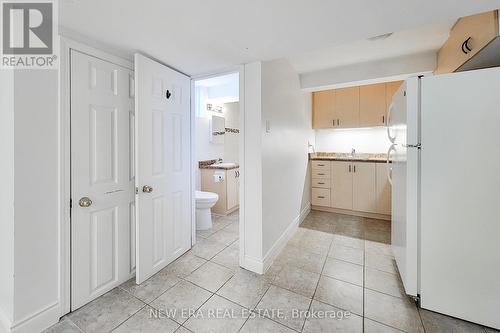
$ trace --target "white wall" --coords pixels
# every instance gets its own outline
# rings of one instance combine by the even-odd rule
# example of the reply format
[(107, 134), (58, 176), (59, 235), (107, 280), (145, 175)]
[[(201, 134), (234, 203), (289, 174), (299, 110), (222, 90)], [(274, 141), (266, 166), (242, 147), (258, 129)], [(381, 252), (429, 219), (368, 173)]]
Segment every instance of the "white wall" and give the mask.
[[(196, 162), (200, 161), (217, 159), (221, 158), (224, 159), (225, 147), (225, 143), (212, 143), (210, 139), (211, 139), (211, 135), (210, 118), (202, 117), (196, 117), (195, 124), (195, 135), (196, 145), (195, 149), (196, 155)], [(196, 169), (196, 175), (195, 186), (196, 190), (201, 190), (201, 174), (199, 169)], [(198, 165), (196, 163), (196, 168)]]
[[(239, 162), (239, 142), (240, 134), (225, 131), (224, 140), (224, 154), (223, 159), (227, 162)], [(239, 116), (240, 112), (239, 107), (239, 102), (235, 102), (231, 103), (225, 103), (223, 106), (223, 112), (225, 120), (225, 128), (239, 129)]]
[[(285, 59), (265, 62), (258, 62), (245, 65), (245, 74), (244, 147), (244, 190), (245, 238), (241, 241), (243, 254), (243, 267), (251, 269), (256, 266), (264, 271), (299, 224), (301, 210), (310, 208), (310, 201), (308, 169), (308, 141), (314, 142), (314, 133), (311, 128), (311, 95), (300, 90), (299, 76)], [(270, 131), (266, 131), (266, 121), (270, 123)]]
[(15, 243), (15, 287), (14, 316), (15, 322), (19, 322), (47, 307), (58, 303), (59, 293), (59, 207), (58, 196), (59, 190), (58, 101), (58, 72), (53, 70), (16, 71), (15, 78)]
[(240, 169), (241, 173), (240, 184), (243, 183), (243, 196), (244, 200), (240, 208), (240, 214), (243, 214), (245, 223), (240, 228), (244, 228), (244, 237), (240, 239), (240, 265), (250, 270), (260, 272), (263, 268), (262, 243), (263, 232), (262, 227), (262, 134), (261, 136), (262, 129), (262, 93), (261, 89), (262, 83), (262, 66), (260, 61), (244, 65), (244, 89), (243, 104), (244, 102), (243, 126), (240, 130), (240, 135), (244, 136), (241, 144), (243, 148), (240, 154), (240, 159), (243, 163)]
[[(59, 273), (59, 137), (59, 118), (58, 72), (54, 70), (17, 70), (13, 76), (13, 83), (7, 88), (13, 93), (10, 105), (2, 99), (2, 143), (1, 147), (2, 159), (2, 178), (7, 177), (2, 183), (1, 199), (1, 233), (0, 275), (1, 283), (0, 290), (3, 319), (10, 321), (8, 329), (17, 332), (33, 332), (56, 322), (60, 316)], [(2, 87), (5, 82), (2, 78)]]
[[(262, 65), (262, 166), (263, 216), (263, 253), (267, 254), (287, 229), (293, 222), (297, 222), (300, 214), (305, 183), (307, 178), (308, 152), (308, 141), (312, 132), (310, 124), (310, 113), (306, 112), (304, 96), (300, 89), (299, 77), (289, 62), (285, 60), (265, 61)], [(270, 121), (270, 131), (266, 132), (266, 121)]]
[(356, 152), (361, 153), (386, 153), (390, 146), (390, 142), (387, 136), (386, 129), (383, 127), (379, 127), (375, 128), (345, 129), (321, 129), (315, 130), (315, 152), (341, 152), (350, 153), (352, 148), (356, 149)]
[(13, 320), (14, 291), (14, 125), (14, 76), (12, 71), (0, 70), (0, 181), (1, 185), (0, 188), (0, 330), (8, 328)]

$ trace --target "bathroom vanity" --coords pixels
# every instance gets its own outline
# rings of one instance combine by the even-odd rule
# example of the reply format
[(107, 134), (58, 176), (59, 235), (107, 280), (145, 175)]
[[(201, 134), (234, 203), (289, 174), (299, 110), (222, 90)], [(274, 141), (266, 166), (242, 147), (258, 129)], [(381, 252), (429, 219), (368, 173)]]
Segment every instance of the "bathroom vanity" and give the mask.
[(226, 215), (237, 210), (239, 207), (239, 180), (240, 172), (238, 163), (220, 163), (204, 164), (200, 163), (199, 167), (201, 176), (201, 190), (204, 191), (217, 193), (219, 195), (219, 199), (216, 204), (212, 207), (212, 213), (223, 215)]

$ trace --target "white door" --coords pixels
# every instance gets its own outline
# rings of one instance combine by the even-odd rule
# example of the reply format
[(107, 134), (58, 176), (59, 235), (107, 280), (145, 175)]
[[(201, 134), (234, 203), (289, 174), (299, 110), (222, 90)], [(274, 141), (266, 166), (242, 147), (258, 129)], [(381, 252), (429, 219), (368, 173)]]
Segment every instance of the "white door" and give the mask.
[(500, 253), (499, 248), (500, 222), (498, 211), (500, 192), (500, 156), (497, 151), (500, 140), (500, 68), (436, 76), (422, 79), (421, 176), (421, 230), (420, 267), (421, 307), (469, 321), (500, 329)]
[(76, 51), (71, 51), (71, 188), (72, 196), (71, 224), (72, 251), (71, 272), (71, 308), (74, 310), (125, 281), (133, 274), (135, 257), (131, 250), (131, 241), (134, 234), (134, 173), (132, 160), (130, 131), (134, 122), (133, 71), (120, 66)]
[(136, 108), (136, 185), (138, 189), (137, 201), (137, 263), (136, 282), (140, 283), (167, 265), (189, 249), (191, 245), (191, 212), (193, 196), (191, 189), (190, 151), (191, 144), (190, 105), (190, 78), (141, 55), (135, 54)]

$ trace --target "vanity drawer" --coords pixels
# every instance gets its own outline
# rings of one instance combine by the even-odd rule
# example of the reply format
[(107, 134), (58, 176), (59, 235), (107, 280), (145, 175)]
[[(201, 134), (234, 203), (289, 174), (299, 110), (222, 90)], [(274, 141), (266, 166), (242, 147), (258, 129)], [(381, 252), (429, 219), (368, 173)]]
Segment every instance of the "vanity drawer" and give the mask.
[(330, 179), (331, 175), (331, 173), (329, 169), (328, 170), (324, 169), (312, 169), (312, 179)]
[(330, 189), (316, 188), (312, 188), (312, 197), (311, 202), (312, 200), (312, 205), (319, 206), (329, 207), (331, 205), (330, 202)]
[(331, 162), (329, 161), (323, 161), (318, 160), (314, 161), (311, 161), (311, 166), (313, 171), (314, 170), (319, 171), (317, 170), (330, 171), (331, 169)]
[(324, 188), (328, 189), (331, 188), (331, 180), (329, 179), (313, 178), (311, 184), (312, 187), (315, 188)]

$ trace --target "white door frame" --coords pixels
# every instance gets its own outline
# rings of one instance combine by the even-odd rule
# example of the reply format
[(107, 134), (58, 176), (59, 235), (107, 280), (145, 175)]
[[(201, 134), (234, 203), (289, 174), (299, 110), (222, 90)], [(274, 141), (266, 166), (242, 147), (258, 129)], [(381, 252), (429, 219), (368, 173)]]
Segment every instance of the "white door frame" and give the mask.
[(59, 297), (61, 316), (70, 312), (71, 302), (71, 291), (70, 287), (71, 279), (71, 220), (70, 215), (71, 209), (70, 205), (71, 195), (71, 179), (70, 130), (71, 126), (70, 117), (70, 111), (71, 107), (70, 100), (70, 53), (72, 49), (89, 55), (124, 67), (134, 71), (134, 65), (132, 61), (118, 57), (65, 37), (60, 37), (60, 70), (59, 87), (60, 95), (58, 116), (59, 122), (59, 131), (58, 136), (59, 148), (59, 191), (58, 195), (59, 199), (59, 283), (60, 292)]
[(244, 127), (245, 121), (244, 94), (245, 90), (244, 83), (244, 65), (241, 65), (231, 71), (219, 72), (207, 75), (197, 76), (191, 78), (191, 117), (192, 121), (191, 125), (193, 134), (191, 143), (192, 169), (191, 175), (192, 179), (193, 206), (192, 223), (192, 245), (196, 244), (196, 229), (195, 206), (195, 194), (196, 172), (198, 168), (198, 163), (196, 153), (196, 133), (195, 126), (196, 122), (195, 97), (195, 81), (217, 77), (230, 74), (239, 73), (239, 127), (240, 131), (239, 138), (239, 168), (241, 171), (240, 175), (239, 204), (239, 250), (240, 266), (243, 261), (245, 248), (244, 243), (245, 239), (244, 235), (245, 229), (245, 198), (244, 194), (245, 182), (245, 166), (246, 164), (244, 158), (245, 136)]

